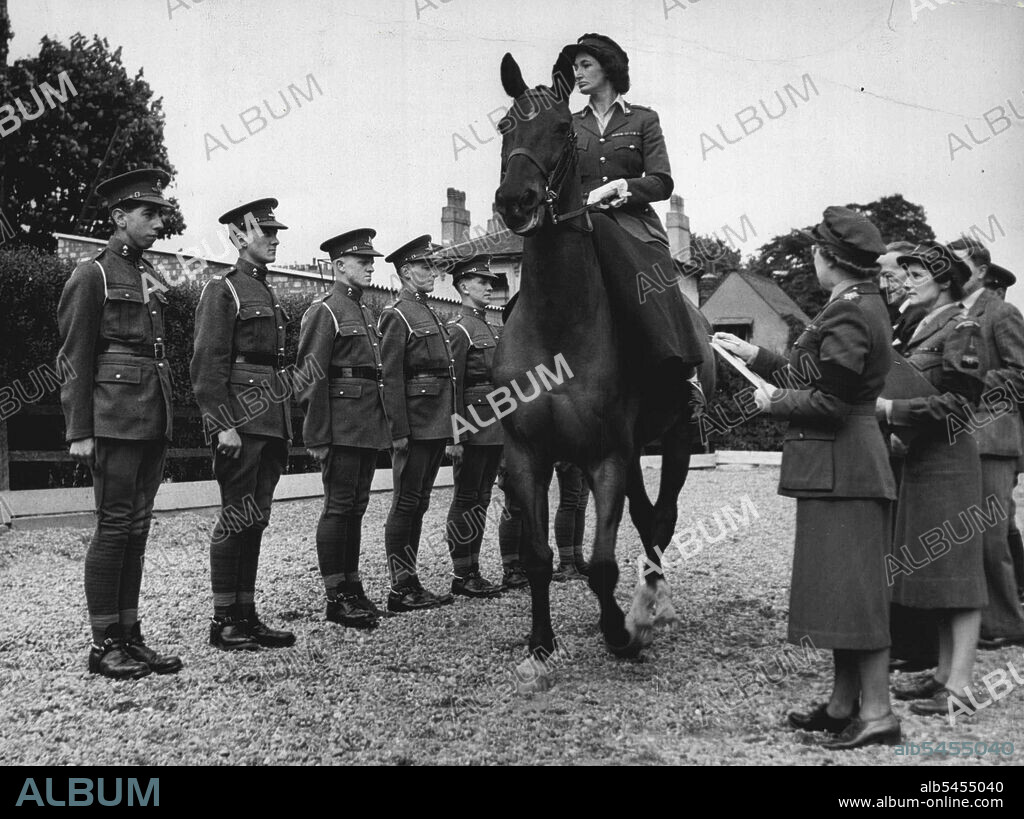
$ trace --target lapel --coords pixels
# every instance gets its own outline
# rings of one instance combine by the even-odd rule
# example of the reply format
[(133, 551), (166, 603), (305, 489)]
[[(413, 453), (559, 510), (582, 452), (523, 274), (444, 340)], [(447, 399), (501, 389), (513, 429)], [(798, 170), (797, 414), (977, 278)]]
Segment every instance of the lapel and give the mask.
[(592, 112), (585, 108), (582, 112), (578, 112), (574, 117), (575, 125), (590, 133), (594, 136), (600, 138), (601, 134), (598, 131), (596, 119)]
[(627, 123), (626, 115), (617, 103), (613, 107), (612, 113), (604, 133), (605, 136), (609, 136)]
[(958, 305), (954, 303), (946, 307), (941, 313), (927, 321), (922, 320), (906, 345), (908, 350), (919, 346), (934, 335), (951, 321), (959, 317)]
[(978, 297), (974, 304), (970, 309), (968, 313), (968, 317), (974, 319), (980, 318), (984, 313), (990, 299), (994, 297), (989, 291), (983, 290)]

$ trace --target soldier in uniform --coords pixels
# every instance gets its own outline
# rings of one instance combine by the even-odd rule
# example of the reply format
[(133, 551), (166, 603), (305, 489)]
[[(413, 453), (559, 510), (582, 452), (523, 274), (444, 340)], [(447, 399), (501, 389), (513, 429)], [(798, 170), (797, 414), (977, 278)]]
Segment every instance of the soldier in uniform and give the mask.
[(479, 556), (492, 491), (502, 454), (503, 434), (501, 425), (487, 399), (494, 390), (491, 368), (501, 330), (487, 322), (485, 309), (490, 300), (495, 274), (490, 271), (490, 256), (479, 255), (456, 263), (451, 270), (452, 282), (462, 297), (461, 315), (447, 324), (455, 365), (458, 414), (464, 422), (453, 422), (453, 445), (448, 449), (454, 465), (454, 488), (447, 526), (448, 545), (453, 564), (452, 593), (471, 597), (492, 597), (501, 593), (502, 587), (493, 584), (480, 575)]
[[(1008, 543), (1013, 564), (1018, 596), (1024, 603), (1024, 541), (1016, 521), (1016, 505), (1011, 491), (1009, 511), (1009, 524)], [(985, 275), (984, 286), (1000, 299), (1005, 300), (1006, 290), (1016, 283), (1016, 277), (1012, 272), (996, 264), (990, 264)], [(1019, 475), (1024, 469), (1024, 454), (1017, 460), (1012, 488), (1017, 486)], [(1022, 404), (1018, 403), (1018, 420), (1021, 416), (1020, 409)]]
[(430, 495), (444, 452), (451, 439), (455, 397), (454, 360), (445, 328), (426, 300), (440, 271), (429, 258), (436, 250), (427, 234), (405, 244), (385, 259), (395, 266), (403, 285), (396, 302), (383, 311), (379, 321), (384, 371), (384, 396), (393, 448), (393, 501), (385, 526), (385, 545), (392, 585), (387, 604), (392, 613), (432, 608), (454, 602), (451, 594), (438, 596), (424, 589), (417, 576), (417, 557), (423, 517), (429, 506)]
[[(1024, 434), (1018, 413), (1004, 411), (999, 407), (1005, 401), (1024, 394), (1024, 318), (1016, 307), (1003, 301), (983, 285), (992, 262), (989, 252), (979, 241), (969, 238), (961, 238), (949, 244), (949, 248), (964, 260), (972, 273), (960, 302), (967, 310), (967, 318), (980, 323), (981, 337), (988, 368), (984, 374), (985, 388), (972, 435), (977, 441), (982, 462), (983, 499), (995, 498), (1001, 510), (1009, 510), (1018, 459), (1024, 454)], [(979, 644), (982, 648), (994, 649), (1024, 642), (1024, 610), (1019, 599), (1008, 538), (1008, 523), (1006, 517), (983, 530), (988, 605), (983, 609)], [(994, 398), (990, 401), (986, 398), (995, 391), (1003, 391), (1004, 401)]]
[(325, 501), (316, 536), (318, 560), (327, 595), (327, 621), (358, 628), (376, 627), (380, 613), (364, 592), (359, 573), (362, 519), (366, 510), (379, 450), (390, 447), (390, 438), (383, 400), (383, 375), (379, 332), (370, 310), (361, 301), (363, 289), (371, 283), (375, 257), (383, 256), (373, 248), (374, 229), (348, 231), (323, 243), (320, 249), (330, 255), (335, 275), (333, 292), (312, 304), (302, 319), (298, 350), (299, 363), (315, 361), (318, 377), (295, 390), (304, 414), (303, 439), (312, 456), (322, 465)]
[(285, 368), (285, 326), (288, 319), (267, 279), (267, 265), (275, 261), (279, 230), (287, 229), (273, 214), (278, 201), (267, 197), (233, 209), (221, 216), (240, 255), (234, 267), (223, 275), (214, 275), (204, 288), (197, 308), (191, 375), (196, 400), (203, 413), (204, 431), (213, 448), (215, 475), (221, 490), (222, 510), (211, 536), (211, 574), (214, 608), (209, 644), (225, 650), (256, 650), (260, 647), (286, 647), (295, 644), (294, 633), (269, 628), (260, 620), (255, 607), (256, 576), (263, 532), (268, 525), (274, 489), (286, 466), (291, 430), (290, 407), (291, 386)]
[(94, 258), (77, 266), (65, 286), (57, 309), (61, 344), (58, 360), (68, 360), (74, 376), (62, 386), (61, 397), (72, 459), (91, 468), (98, 524), (85, 558), (85, 589), (93, 640), (89, 661), (90, 672), (117, 679), (136, 679), (152, 673), (176, 673), (183, 665), (178, 657), (160, 655), (144, 643), (137, 614), (145, 551), (155, 497), (162, 478), (166, 446), (171, 437), (173, 412), (171, 378), (164, 345), (163, 289), (142, 252), (151, 247), (163, 226), (162, 209), (173, 207), (160, 190), (170, 179), (162, 170), (140, 169), (103, 181), (96, 192), (105, 198), (115, 230), (105, 249)]

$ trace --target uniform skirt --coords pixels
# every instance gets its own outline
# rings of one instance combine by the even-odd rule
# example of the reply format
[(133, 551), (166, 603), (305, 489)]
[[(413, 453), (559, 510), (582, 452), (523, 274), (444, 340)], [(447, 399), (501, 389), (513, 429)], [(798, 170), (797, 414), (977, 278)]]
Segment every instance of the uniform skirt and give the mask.
[(985, 607), (987, 601), (983, 557), (983, 537), (986, 509), (982, 505), (981, 465), (976, 443), (970, 436), (959, 436), (955, 444), (950, 445), (945, 434), (923, 436), (915, 439), (904, 461), (897, 510), (897, 517), (892, 554), (887, 563), (893, 586), (893, 602), (912, 608), (935, 609), (953, 608), (974, 609)]
[(795, 548), (790, 603), (788, 640), (796, 645), (809, 639), (816, 649), (878, 650), (889, 646), (889, 593), (885, 573), (885, 560), (891, 540), (891, 501), (883, 499), (817, 498), (798, 498), (797, 503)]

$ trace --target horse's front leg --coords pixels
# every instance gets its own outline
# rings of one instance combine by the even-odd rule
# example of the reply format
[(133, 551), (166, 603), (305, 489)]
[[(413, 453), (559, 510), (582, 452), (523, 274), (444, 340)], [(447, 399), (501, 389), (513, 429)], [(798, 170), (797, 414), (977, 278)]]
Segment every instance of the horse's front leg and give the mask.
[(523, 512), (523, 523), (520, 544), (520, 559), (530, 584), (532, 623), (528, 658), (516, 668), (516, 686), (520, 694), (546, 690), (550, 682), (546, 661), (554, 651), (555, 644), (550, 611), (550, 589), (553, 553), (548, 543), (548, 491), (553, 469), (553, 463), (516, 441), (507, 441), (505, 455), (508, 480)]
[(624, 615), (614, 597), (619, 575), (615, 552), (617, 533), (624, 507), (627, 470), (627, 456), (621, 452), (608, 457), (589, 470), (590, 485), (594, 495), (596, 514), (596, 529), (593, 555), (589, 575), (589, 585), (598, 598), (601, 612), (600, 627), (610, 651), (619, 657), (636, 657), (642, 647), (640, 638), (627, 630)]

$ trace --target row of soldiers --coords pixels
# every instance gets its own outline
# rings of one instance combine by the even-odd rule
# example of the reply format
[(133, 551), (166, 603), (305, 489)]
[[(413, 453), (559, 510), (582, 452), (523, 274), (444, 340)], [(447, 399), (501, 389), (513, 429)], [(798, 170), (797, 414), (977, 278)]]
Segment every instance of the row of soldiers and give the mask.
[[(285, 360), (286, 314), (266, 275), (286, 226), (275, 216), (276, 199), (261, 199), (233, 209), (221, 216), (240, 255), (234, 267), (206, 282), (197, 308), (190, 374), (221, 493), (221, 510), (211, 536), (210, 562), (213, 608), (209, 644), (228, 651), (292, 646), (296, 635), (267, 625), (256, 610), (255, 591), (260, 551), (275, 488), (286, 467), (292, 431), (290, 404), (293, 393), (304, 413), (303, 441), (322, 469), (325, 498), (315, 543), (327, 598), (326, 620), (359, 629), (376, 627), (382, 613), (365, 593), (359, 571), (362, 524), (380, 449), (393, 450), (393, 498), (385, 529), (385, 549), (392, 584), (386, 608), (395, 614), (452, 604), (455, 595), (490, 597), (526, 584), (514, 538), (502, 547), (504, 578), (496, 585), (480, 575), (479, 556), (486, 515), (501, 456), (502, 433), (489, 401), (492, 362), (501, 330), (485, 321), (494, 279), (486, 255), (460, 260), (450, 270), (463, 301), (460, 316), (444, 325), (427, 301), (442, 268), (430, 236), (420, 236), (387, 256), (403, 282), (398, 298), (376, 321), (360, 298), (374, 271), (373, 229), (349, 231), (322, 243), (336, 276), (332, 292), (312, 303), (301, 322), (297, 368)], [(63, 386), (61, 395), (72, 457), (92, 470), (98, 525), (85, 559), (85, 588), (93, 639), (88, 665), (91, 672), (122, 680), (181, 670), (181, 660), (150, 648), (142, 635), (138, 612), (144, 553), (172, 426), (173, 407), (164, 322), (165, 289), (142, 254), (158, 237), (169, 202), (161, 191), (170, 179), (161, 171), (144, 168), (100, 183), (115, 230), (104, 251), (74, 268), (57, 308), (62, 351), (77, 375)], [(417, 574), (417, 549), (434, 482), (446, 451), (454, 463), (455, 488), (446, 531), (454, 572), (450, 593), (435, 594), (423, 588)], [(473, 418), (473, 424), (454, 424), (455, 416)]]

